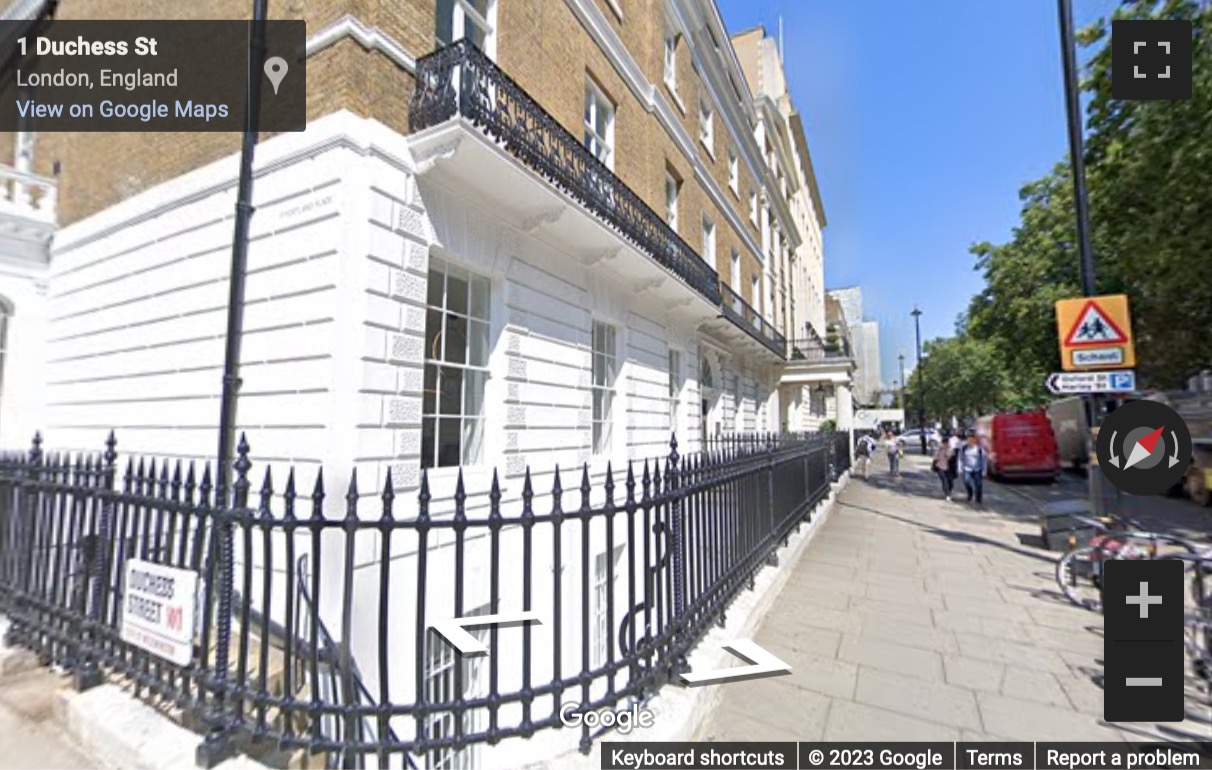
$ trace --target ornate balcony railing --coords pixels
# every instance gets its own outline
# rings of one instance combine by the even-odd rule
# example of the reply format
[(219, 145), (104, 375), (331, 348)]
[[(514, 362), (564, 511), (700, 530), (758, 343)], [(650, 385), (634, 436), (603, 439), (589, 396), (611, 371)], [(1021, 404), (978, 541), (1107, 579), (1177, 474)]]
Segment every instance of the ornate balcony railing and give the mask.
[(0, 166), (0, 213), (14, 215), (49, 224), (55, 224), (57, 213), (57, 182), (52, 179), (21, 171), (8, 166)]
[(721, 307), (724, 315), (782, 358), (786, 354), (786, 341), (784, 336), (780, 333), (737, 293), (721, 281), (720, 290), (722, 298)]
[(417, 82), (411, 104), (410, 125), (415, 132), (459, 116), (471, 122), (522, 162), (615, 228), (620, 234), (716, 306), (721, 302), (717, 273), (648, 206), (633, 191), (482, 52), (464, 38), (416, 61)]
[(848, 342), (843, 338), (839, 338), (836, 344), (832, 346), (821, 341), (819, 337), (810, 337), (787, 340), (787, 356), (790, 361), (818, 361), (830, 359), (847, 359), (852, 357)]

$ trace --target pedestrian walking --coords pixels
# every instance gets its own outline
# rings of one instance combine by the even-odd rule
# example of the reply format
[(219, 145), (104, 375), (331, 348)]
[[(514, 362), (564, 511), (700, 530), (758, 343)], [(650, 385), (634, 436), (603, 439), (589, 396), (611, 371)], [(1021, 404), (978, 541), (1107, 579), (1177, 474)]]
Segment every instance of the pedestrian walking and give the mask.
[(944, 435), (944, 439), (937, 443), (933, 460), (933, 469), (940, 480), (945, 499), (949, 503), (952, 499), (952, 493), (955, 477), (955, 469), (953, 455), (950, 446), (950, 442), (947, 440), (948, 436)]
[(856, 444), (856, 472), (866, 480), (868, 478), (870, 456), (876, 451), (876, 442), (872, 436), (866, 433), (862, 433), (859, 437)]
[(970, 431), (967, 436), (966, 442), (958, 452), (957, 465), (963, 476), (968, 502), (973, 502), (974, 498), (977, 505), (982, 504), (983, 486), (983, 477), (986, 470), (986, 453), (984, 447), (980, 443), (975, 431)]
[(889, 464), (889, 475), (895, 477), (899, 477), (899, 461), (901, 456), (902, 448), (900, 440), (890, 431), (886, 431), (884, 438), (884, 448)]

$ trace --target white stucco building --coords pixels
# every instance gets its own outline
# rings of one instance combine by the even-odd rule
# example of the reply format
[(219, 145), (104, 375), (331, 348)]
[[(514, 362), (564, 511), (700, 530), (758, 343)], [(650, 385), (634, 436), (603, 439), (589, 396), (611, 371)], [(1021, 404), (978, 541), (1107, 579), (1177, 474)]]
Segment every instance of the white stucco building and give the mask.
[[(424, 471), (434, 518), (451, 519), (459, 479), (467, 490), (467, 516), (485, 518), (493, 476), (499, 479), (502, 507), (517, 514), (528, 469), (537, 495), (547, 495), (559, 467), (570, 491), (586, 470), (595, 506), (602, 504), (608, 467), (619, 485), (629, 461), (668, 457), (672, 434), (683, 457), (718, 436), (850, 426), (850, 357), (792, 354), (788, 339), (807, 346), (824, 334), (823, 209), (800, 120), (764, 39), (760, 82), (748, 80), (711, 0), (677, 0), (658, 12), (672, 39), (662, 72), (649, 72), (619, 31), (618, 12), (592, 0), (552, 1), (534, 9), (576, 30), (592, 53), (566, 72), (538, 66), (528, 85), (547, 102), (509, 90), (500, 74), (473, 102), (434, 82), (409, 104), (408, 125), (352, 101), (311, 117), (306, 131), (268, 137), (257, 147), (236, 426), (252, 445), (254, 487), (268, 465), (282, 478), (291, 466), (304, 488), (322, 467), (333, 518), (355, 473), (367, 518), (384, 487), (395, 492), (395, 516), (415, 518)], [(56, 182), (28, 173), (28, 136), (5, 177), (9, 194), (0, 210), (0, 346), (6, 368), (0, 400), (0, 441), (19, 449), (40, 429), (49, 449), (98, 452), (112, 429), (121, 455), (205, 462), (216, 455), (239, 156), (216, 150), (153, 183), (122, 177), (133, 191), (56, 229)], [(535, 681), (582, 669), (585, 648), (600, 664), (627, 608), (604, 598), (646, 579), (645, 565), (620, 567), (627, 523), (620, 517), (586, 535), (558, 534), (532, 553), (543, 584), (533, 605), (564, 632), (562, 648), (547, 636), (534, 649)], [(389, 582), (401, 618), (417, 610), (416, 543), (377, 544), (363, 537), (349, 562), (337, 548), (314, 568), (327, 577), (354, 571), (353, 628), (379, 630), (380, 565), (394, 564)], [(406, 90), (413, 88), (421, 54), (384, 31), (344, 15), (314, 31), (309, 48), (318, 63), (332, 51), (367, 53)], [(416, 637), (392, 626), (390, 679), (388, 689), (402, 701), (423, 687), (483, 694), (481, 668), (446, 657), (414, 668)], [(528, 30), (529, 17), (491, 1), (485, 14), (460, 1), (436, 27), (473, 40), (459, 66), (496, 73), (496, 25)], [(459, 596), (468, 615), (490, 608), (486, 536), (456, 557), (446, 529), (424, 549), (432, 574), (448, 575), (468, 556)], [(348, 640), (366, 678), (379, 681), (374, 633)], [(548, 737), (491, 748), (516, 762), (543, 757)], [(454, 581), (433, 579), (424, 593), (431, 608), (454, 606)], [(335, 589), (318, 602), (329, 625), (346, 609)], [(522, 548), (516, 529), (499, 543), (512, 569)], [(508, 580), (496, 601), (520, 606), (520, 580)], [(287, 597), (274, 594), (262, 611), (280, 620)], [(501, 688), (520, 689), (516, 667), (502, 673)], [(505, 659), (518, 653), (513, 636), (498, 650)], [(79, 173), (75, 185), (105, 185)]]
[(880, 339), (878, 322), (865, 319), (860, 285), (828, 290), (828, 294), (839, 303), (842, 315), (849, 330), (857, 367), (854, 376), (854, 384), (855, 396), (860, 404), (870, 404), (883, 386), (880, 359)]

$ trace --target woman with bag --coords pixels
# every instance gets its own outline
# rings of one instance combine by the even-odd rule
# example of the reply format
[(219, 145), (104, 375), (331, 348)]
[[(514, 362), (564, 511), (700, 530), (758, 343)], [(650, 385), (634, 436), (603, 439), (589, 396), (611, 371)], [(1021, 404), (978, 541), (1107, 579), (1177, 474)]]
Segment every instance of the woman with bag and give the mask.
[(884, 438), (885, 450), (889, 464), (889, 474), (894, 477), (899, 477), (899, 461), (902, 449), (900, 440), (890, 431), (886, 431)]
[(951, 449), (948, 435), (944, 433), (943, 440), (939, 441), (933, 457), (933, 469), (940, 480), (946, 501), (950, 502), (955, 479), (956, 479), (954, 454)]

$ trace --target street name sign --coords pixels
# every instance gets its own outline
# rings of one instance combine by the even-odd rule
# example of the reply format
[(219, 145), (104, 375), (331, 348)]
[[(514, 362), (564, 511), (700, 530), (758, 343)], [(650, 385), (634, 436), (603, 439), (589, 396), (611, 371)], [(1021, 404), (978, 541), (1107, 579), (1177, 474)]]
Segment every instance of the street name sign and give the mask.
[(1083, 371), (1135, 367), (1135, 354), (1128, 300), (1125, 294), (1094, 297), (1083, 297), (1058, 300), (1055, 307), (1062, 366), (1065, 371)]
[(1046, 379), (1046, 385), (1053, 394), (1120, 393), (1128, 393), (1136, 390), (1135, 372), (1130, 369), (1120, 371), (1092, 372), (1071, 372), (1053, 373)]
[(196, 572), (136, 559), (126, 561), (125, 578), (125, 589), (122, 601), (121, 639), (181, 666), (189, 665), (193, 660), (193, 645), (197, 620), (198, 576)]

